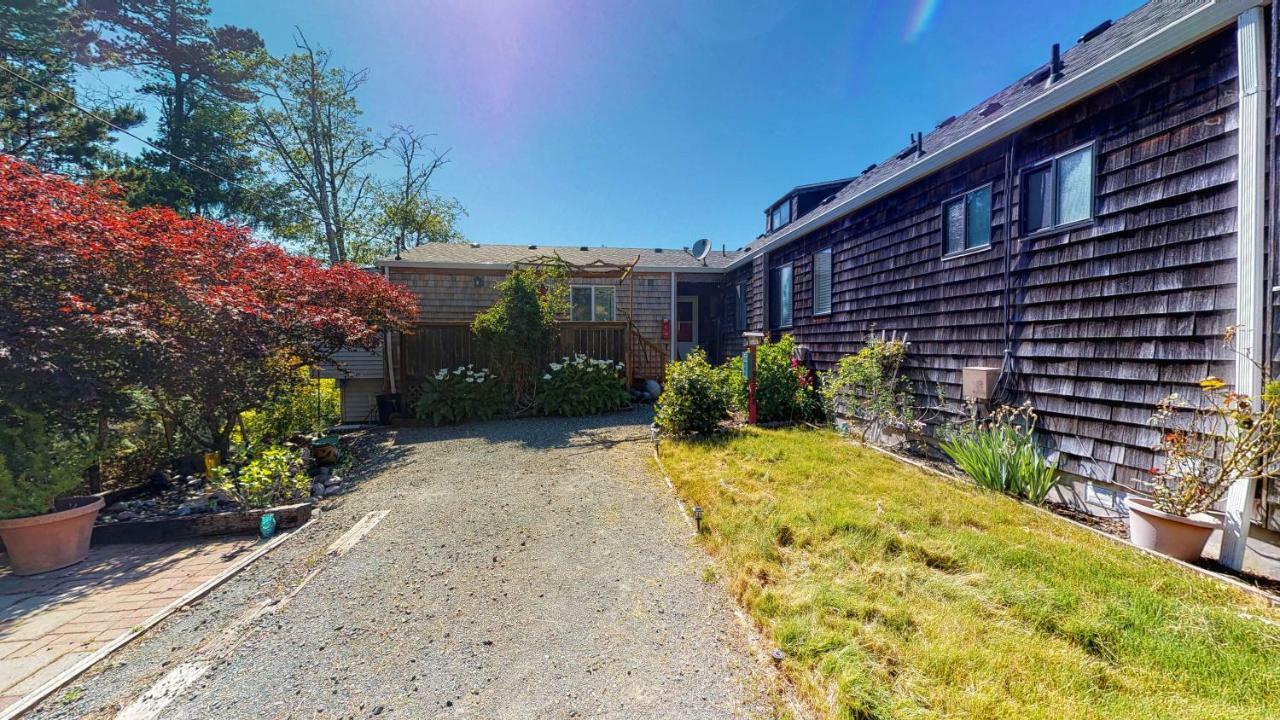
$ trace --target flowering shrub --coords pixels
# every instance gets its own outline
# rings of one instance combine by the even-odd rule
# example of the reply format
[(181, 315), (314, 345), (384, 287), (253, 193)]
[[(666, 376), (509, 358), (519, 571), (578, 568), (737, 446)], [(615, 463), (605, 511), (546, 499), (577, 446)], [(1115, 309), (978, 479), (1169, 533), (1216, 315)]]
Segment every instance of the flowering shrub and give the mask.
[(454, 423), (475, 419), (488, 420), (506, 407), (506, 399), (501, 385), (489, 369), (476, 370), (469, 364), (454, 369), (442, 368), (423, 382), (420, 396), (415, 407), (415, 414), (420, 419), (430, 419), (433, 424)]
[(833, 369), (821, 375), (821, 391), (828, 417), (851, 416), (862, 422), (862, 440), (877, 436), (884, 427), (923, 429), (915, 410), (913, 387), (910, 379), (901, 374), (901, 368), (906, 356), (906, 344), (900, 340), (886, 340), (873, 334), (868, 336), (865, 346), (855, 354), (842, 356)]
[(662, 431), (675, 435), (711, 433), (728, 417), (735, 401), (730, 371), (737, 370), (730, 363), (718, 369), (710, 365), (703, 350), (698, 347), (682, 361), (671, 362), (667, 367), (666, 384), (657, 402), (655, 421)]
[(234, 472), (226, 465), (215, 468), (213, 480), (216, 486), (228, 493), (243, 506), (258, 508), (266, 508), (298, 501), (308, 496), (310, 480), (304, 471), (302, 460), (297, 452), (283, 447), (273, 447), (265, 450)]
[(1027, 402), (1020, 407), (1001, 406), (984, 420), (946, 428), (940, 448), (981, 487), (1018, 496), (1037, 504), (1042, 503), (1057, 480), (1057, 461), (1048, 460), (1037, 445), (1034, 438), (1037, 416), (1032, 406)]
[(630, 396), (625, 386), (624, 365), (620, 362), (588, 358), (584, 355), (579, 354), (571, 358), (563, 358), (561, 362), (549, 364), (547, 373), (542, 375), (538, 390), (539, 405), (548, 414), (567, 416), (589, 415), (621, 408), (629, 404)]
[(821, 406), (818, 395), (807, 370), (795, 358), (796, 343), (789, 333), (776, 342), (762, 344), (757, 348), (756, 365), (756, 384), (757, 418), (759, 422), (794, 421), (816, 419), (821, 416)]
[(1264, 373), (1263, 392), (1259, 402), (1230, 388), (1220, 378), (1208, 377), (1200, 382), (1203, 402), (1193, 406), (1174, 393), (1162, 399), (1149, 423), (1164, 430), (1154, 449), (1165, 456), (1165, 465), (1150, 470), (1158, 484), (1153, 493), (1155, 509), (1184, 517), (1211, 509), (1236, 480), (1254, 478), (1262, 480), (1280, 476), (1276, 458), (1280, 450), (1280, 381), (1272, 379)]

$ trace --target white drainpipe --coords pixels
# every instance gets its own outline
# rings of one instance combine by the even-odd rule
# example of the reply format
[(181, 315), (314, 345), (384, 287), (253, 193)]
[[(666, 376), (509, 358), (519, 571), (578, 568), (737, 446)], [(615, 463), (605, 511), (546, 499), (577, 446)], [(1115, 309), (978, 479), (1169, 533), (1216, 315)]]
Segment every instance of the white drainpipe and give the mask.
[[(1262, 7), (1254, 7), (1237, 16), (1237, 46), (1239, 83), (1237, 281), (1237, 350), (1243, 355), (1236, 360), (1235, 391), (1256, 399), (1261, 395), (1263, 378), (1258, 362), (1264, 362), (1264, 312), (1267, 296), (1264, 274), (1264, 216), (1265, 168), (1264, 164), (1267, 94), (1265, 25)], [(1235, 482), (1229, 489), (1225, 503), (1225, 517), (1220, 562), (1233, 569), (1242, 569), (1247, 541), (1256, 481), (1247, 479)]]
[[(386, 360), (385, 367), (388, 373), (389, 390), (392, 395), (397, 392), (395, 367), (391, 341), (392, 339), (392, 332), (388, 330), (384, 332), (384, 356)], [(384, 277), (389, 283), (389, 269), (385, 264), (381, 269)]]
[(670, 310), (670, 318), (668, 326), (669, 332), (669, 353), (671, 362), (677, 359), (676, 347), (677, 327), (677, 277), (675, 272), (672, 272), (670, 278), (671, 286), (670, 291), (671, 295)]

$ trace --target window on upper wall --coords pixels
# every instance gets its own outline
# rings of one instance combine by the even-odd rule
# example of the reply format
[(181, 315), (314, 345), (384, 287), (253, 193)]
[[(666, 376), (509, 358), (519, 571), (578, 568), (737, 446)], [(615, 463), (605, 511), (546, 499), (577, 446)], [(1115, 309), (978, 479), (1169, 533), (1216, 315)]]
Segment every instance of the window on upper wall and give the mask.
[(944, 255), (948, 255), (991, 245), (991, 230), (992, 194), (991, 185), (970, 191), (943, 203)]
[(1057, 156), (1023, 173), (1021, 202), (1022, 228), (1026, 234), (1087, 220), (1093, 217), (1094, 173), (1094, 149), (1092, 144)]
[(812, 258), (813, 278), (813, 316), (829, 315), (832, 310), (832, 250), (828, 248), (815, 253)]
[(571, 286), (571, 297), (570, 320), (580, 322), (601, 321), (613, 321), (615, 317), (615, 288), (610, 286)]
[(735, 329), (739, 332), (744, 332), (747, 327), (747, 283), (740, 282), (735, 285)]
[(793, 321), (792, 308), (792, 266), (788, 264), (773, 269), (770, 274), (769, 303), (770, 328), (783, 328), (790, 327)]
[(777, 230), (791, 221), (791, 201), (789, 200), (773, 208), (770, 214), (768, 231), (773, 231)]

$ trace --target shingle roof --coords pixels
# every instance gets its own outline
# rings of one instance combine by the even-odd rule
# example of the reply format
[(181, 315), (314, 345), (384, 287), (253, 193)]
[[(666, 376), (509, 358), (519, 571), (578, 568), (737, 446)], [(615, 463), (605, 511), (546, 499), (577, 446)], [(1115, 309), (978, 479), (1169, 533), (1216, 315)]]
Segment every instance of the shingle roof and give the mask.
[[(1048, 81), (1050, 47), (1045, 48), (1046, 62), (1007, 87), (962, 114), (949, 118), (924, 135), (922, 145), (926, 155), (949, 145), (969, 135), (979, 128), (992, 123), (1039, 96), (1049, 92), (1059, 82), (1107, 60), (1129, 46), (1155, 33), (1195, 9), (1208, 4), (1214, 0), (1151, 0), (1113, 23), (1109, 28), (1085, 42), (1074, 45), (1061, 53), (1062, 77), (1052, 85)], [(761, 247), (777, 236), (828, 211), (833, 206), (870, 188), (908, 168), (923, 157), (915, 152), (906, 153), (901, 150), (855, 178), (830, 200), (772, 233), (754, 239), (747, 247), (748, 251)], [(904, 132), (912, 132), (914, 128), (904, 128)]]
[[(430, 243), (405, 251), (401, 256), (404, 262), (449, 265), (492, 265), (496, 267), (505, 267), (517, 262), (553, 255), (558, 255), (567, 261), (580, 265), (599, 261), (612, 264), (628, 264), (639, 258), (637, 268), (678, 270), (704, 268), (703, 264), (681, 249), (658, 249), (591, 247), (585, 248), (564, 246), (450, 243)], [(707, 256), (705, 268), (723, 268), (742, 255), (743, 251), (735, 250), (726, 252), (716, 249)]]

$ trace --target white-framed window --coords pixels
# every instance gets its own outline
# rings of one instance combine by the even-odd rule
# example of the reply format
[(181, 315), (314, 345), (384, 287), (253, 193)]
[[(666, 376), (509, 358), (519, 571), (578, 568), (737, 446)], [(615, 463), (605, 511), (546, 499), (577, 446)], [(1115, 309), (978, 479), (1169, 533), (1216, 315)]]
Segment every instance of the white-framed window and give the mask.
[(773, 231), (778, 229), (789, 223), (792, 219), (791, 199), (782, 203), (772, 209), (769, 219), (769, 231)]
[(771, 270), (770, 275), (769, 302), (769, 319), (771, 328), (784, 328), (792, 326), (793, 322), (792, 303), (793, 276), (793, 268), (790, 263)]
[(1094, 146), (1092, 143), (1056, 156), (1023, 172), (1021, 179), (1021, 222), (1023, 232), (1028, 234), (1089, 220), (1093, 217), (1094, 203)]
[(747, 327), (747, 294), (748, 286), (745, 282), (738, 282), (735, 286), (735, 328), (737, 332), (744, 332)]
[(615, 288), (611, 286), (571, 286), (570, 292), (571, 296), (570, 321), (613, 321), (615, 317)]
[(813, 316), (829, 315), (832, 311), (832, 250), (828, 248), (815, 253), (812, 258)]
[(942, 206), (943, 228), (943, 255), (949, 255), (990, 245), (991, 240), (992, 188), (989, 184), (947, 200)]

